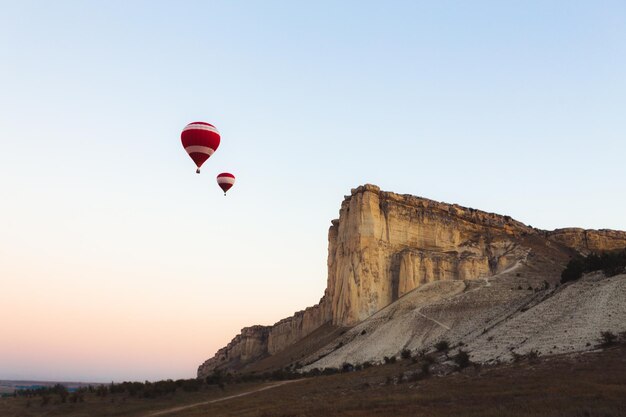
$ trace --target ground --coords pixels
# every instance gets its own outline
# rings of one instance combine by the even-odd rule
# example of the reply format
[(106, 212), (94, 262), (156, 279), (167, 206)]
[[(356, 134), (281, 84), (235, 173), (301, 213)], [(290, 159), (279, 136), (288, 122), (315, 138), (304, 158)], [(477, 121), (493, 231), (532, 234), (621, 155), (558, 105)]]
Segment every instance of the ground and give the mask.
[[(260, 388), (266, 388), (277, 382), (229, 385), (223, 391), (217, 387), (205, 387), (201, 392), (193, 393), (178, 392), (172, 396), (155, 400), (131, 398), (121, 393), (102, 398), (89, 395), (83, 404), (53, 404), (41, 407), (39, 399), (31, 399), (27, 408), (27, 399), (4, 398), (0, 400), (0, 417), (58, 416), (74, 417), (83, 416), (148, 416), (160, 411), (159, 415), (177, 417), (211, 416), (266, 417), (342, 416), (351, 417), (390, 416), (452, 416), (553, 416), (610, 417), (626, 415), (626, 346), (622, 345), (604, 350), (575, 355), (561, 355), (530, 362), (526, 360), (516, 363), (477, 368), (473, 367), (441, 377), (431, 376), (414, 382), (394, 383), (395, 377), (420, 366), (408, 359), (393, 364), (374, 367), (361, 371), (304, 379), (256, 392)], [(204, 404), (182, 409), (178, 407), (199, 403)], [(231, 398), (224, 398), (244, 393), (250, 394)], [(217, 402), (206, 402), (223, 398)]]

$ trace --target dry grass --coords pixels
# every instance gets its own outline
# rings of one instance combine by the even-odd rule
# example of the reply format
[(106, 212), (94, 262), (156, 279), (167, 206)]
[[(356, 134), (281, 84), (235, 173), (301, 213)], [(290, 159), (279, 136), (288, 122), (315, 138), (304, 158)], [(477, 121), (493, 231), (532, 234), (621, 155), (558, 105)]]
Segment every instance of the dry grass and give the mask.
[[(235, 399), (197, 407), (170, 414), (175, 417), (222, 416), (253, 417), (286, 417), (329, 416), (363, 417), (382, 416), (438, 416), (498, 417), (502, 416), (607, 417), (626, 416), (626, 346), (618, 346), (602, 352), (573, 356), (542, 358), (533, 363), (523, 362), (479, 369), (473, 368), (444, 377), (431, 377), (411, 383), (395, 384), (385, 382), (390, 378), (421, 366), (408, 360), (356, 372), (307, 379)], [(0, 416), (29, 416), (39, 415), (77, 417), (82, 416), (143, 416), (150, 410), (157, 410), (254, 389), (260, 384), (229, 386), (226, 393), (217, 390), (191, 394), (177, 394), (171, 398), (159, 400), (129, 400), (125, 403), (109, 404), (110, 398), (76, 405), (73, 409), (66, 404), (58, 404), (47, 408), (34, 405), (29, 409), (24, 408), (23, 400), (6, 399), (0, 402)]]
[(176, 417), (211, 416), (267, 417), (344, 416), (348, 417), (401, 416), (468, 416), (485, 417), (518, 416), (593, 417), (626, 416), (626, 348), (621, 347), (598, 354), (589, 354), (576, 357), (562, 357), (540, 360), (536, 363), (524, 363), (479, 369), (473, 369), (439, 378), (433, 377), (413, 383), (387, 384), (387, 379), (420, 365), (404, 361), (359, 372), (309, 379), (261, 393), (243, 397), (234, 403), (220, 403), (185, 411)]
[(201, 391), (190, 393), (179, 391), (174, 395), (153, 399), (148, 399), (133, 397), (123, 394), (111, 394), (104, 397), (99, 397), (94, 394), (86, 394), (84, 403), (60, 403), (57, 396), (51, 396), (50, 405), (41, 406), (41, 398), (37, 397), (30, 398), (0, 398), (0, 417), (33, 417), (37, 416), (62, 417), (96, 417), (115, 416), (119, 417), (144, 416), (151, 412), (173, 407), (215, 399), (247, 391), (266, 384), (254, 384), (240, 384), (229, 386), (222, 390), (216, 386), (206, 387)]

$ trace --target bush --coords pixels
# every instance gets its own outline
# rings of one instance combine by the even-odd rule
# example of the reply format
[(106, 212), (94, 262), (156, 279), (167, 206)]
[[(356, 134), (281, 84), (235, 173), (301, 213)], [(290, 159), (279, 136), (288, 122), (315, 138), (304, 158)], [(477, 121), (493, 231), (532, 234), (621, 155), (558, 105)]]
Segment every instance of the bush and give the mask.
[(601, 270), (608, 277), (614, 276), (624, 272), (626, 268), (626, 249), (614, 252), (605, 252), (601, 254), (597, 254), (593, 253), (586, 257), (578, 257), (571, 260), (561, 274), (561, 283), (571, 282), (581, 278), (582, 274)]
[[(186, 392), (195, 392), (199, 391), (203, 381), (198, 379), (186, 379), (181, 388)], [(175, 384), (173, 387), (169, 384), (163, 384), (162, 386), (156, 385), (160, 383), (156, 383), (155, 390), (157, 395), (175, 391)]]
[(530, 361), (528, 362), (536, 362), (539, 358), (540, 355), (538, 351), (533, 349), (534, 350), (532, 350), (526, 354), (526, 358)]
[(562, 272), (561, 275), (561, 283), (571, 282), (577, 280), (582, 277), (585, 270), (585, 268), (583, 260), (577, 258), (570, 261)]
[(602, 331), (601, 334), (600, 340), (602, 348), (603, 347), (608, 347), (614, 345), (617, 341), (618, 338), (616, 334), (615, 334), (610, 331)]
[(206, 377), (205, 380), (206, 384), (211, 385), (217, 385), (223, 382), (225, 376), (221, 370), (219, 369), (215, 369), (212, 374)]
[(412, 354), (410, 350), (408, 349), (403, 349), (401, 353), (401, 358), (405, 360), (407, 359), (411, 359)]
[(395, 356), (389, 357), (385, 356), (384, 359), (385, 364), (391, 364), (396, 363), (396, 358)]
[(449, 342), (446, 340), (441, 340), (435, 344), (435, 349), (440, 352), (446, 352), (449, 350), (450, 346)]
[(463, 369), (468, 367), (471, 363), (469, 356), (467, 352), (463, 350), (459, 350), (458, 354), (454, 356), (454, 361), (460, 369)]
[(324, 368), (321, 374), (324, 375), (332, 375), (337, 373), (340, 371), (336, 368), (329, 367), (331, 368)]

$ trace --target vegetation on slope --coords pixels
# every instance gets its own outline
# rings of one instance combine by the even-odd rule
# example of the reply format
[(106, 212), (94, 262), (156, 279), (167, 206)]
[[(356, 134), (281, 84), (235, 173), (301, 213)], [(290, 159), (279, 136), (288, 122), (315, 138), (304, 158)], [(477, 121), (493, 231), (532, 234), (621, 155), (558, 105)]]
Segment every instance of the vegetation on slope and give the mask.
[(598, 254), (593, 253), (586, 257), (579, 257), (571, 259), (561, 274), (561, 283), (564, 283), (577, 280), (582, 277), (583, 274), (597, 271), (601, 271), (608, 277), (616, 275), (624, 272), (626, 268), (626, 249), (621, 251), (609, 252)]

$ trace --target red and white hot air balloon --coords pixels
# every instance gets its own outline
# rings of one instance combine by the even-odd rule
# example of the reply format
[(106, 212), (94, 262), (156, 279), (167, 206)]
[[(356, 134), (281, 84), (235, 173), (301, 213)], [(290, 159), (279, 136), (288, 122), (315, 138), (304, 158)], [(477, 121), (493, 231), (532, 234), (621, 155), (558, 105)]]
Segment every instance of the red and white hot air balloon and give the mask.
[(224, 195), (226, 195), (226, 192), (234, 185), (235, 181), (235, 177), (233, 174), (229, 173), (222, 173), (217, 176), (217, 182), (220, 188), (224, 191)]
[(220, 143), (220, 135), (215, 126), (205, 122), (193, 122), (186, 125), (181, 134), (181, 140), (183, 146), (191, 158), (197, 166), (197, 173), (200, 173), (200, 168), (205, 161), (216, 151)]

